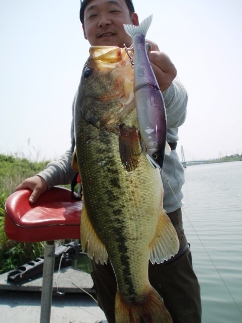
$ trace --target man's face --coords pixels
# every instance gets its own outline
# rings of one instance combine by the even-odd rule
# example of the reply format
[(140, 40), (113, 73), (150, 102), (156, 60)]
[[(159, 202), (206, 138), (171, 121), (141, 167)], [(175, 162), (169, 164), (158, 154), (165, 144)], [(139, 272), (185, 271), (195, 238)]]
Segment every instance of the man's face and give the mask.
[(128, 8), (124, 0), (91, 0), (87, 5), (84, 12), (84, 21), (83, 28), (84, 36), (89, 42), (93, 46), (116, 46), (123, 47), (124, 43), (128, 48), (132, 44), (132, 40), (127, 34), (124, 29), (123, 24), (131, 24), (138, 25), (138, 17), (136, 13), (130, 16)]

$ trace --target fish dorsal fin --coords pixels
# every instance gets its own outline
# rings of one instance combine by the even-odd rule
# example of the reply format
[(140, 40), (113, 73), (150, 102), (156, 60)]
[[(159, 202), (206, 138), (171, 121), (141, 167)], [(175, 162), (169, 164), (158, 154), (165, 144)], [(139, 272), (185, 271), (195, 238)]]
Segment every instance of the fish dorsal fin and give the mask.
[(158, 222), (158, 224), (156, 234), (150, 245), (150, 260), (152, 264), (157, 263), (161, 263), (169, 259), (177, 253), (179, 249), (179, 242), (177, 234), (175, 229), (170, 219), (164, 211)]
[(105, 246), (101, 241), (97, 235), (91, 223), (86, 210), (85, 204), (83, 204), (81, 220), (81, 244), (84, 252), (87, 252), (89, 258), (94, 259), (96, 263), (107, 264), (108, 256)]

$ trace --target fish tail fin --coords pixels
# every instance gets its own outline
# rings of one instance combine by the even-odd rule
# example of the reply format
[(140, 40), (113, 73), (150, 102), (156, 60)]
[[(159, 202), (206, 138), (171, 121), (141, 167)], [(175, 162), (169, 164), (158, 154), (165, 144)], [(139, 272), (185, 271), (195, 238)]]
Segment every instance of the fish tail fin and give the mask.
[(137, 26), (129, 24), (124, 24), (124, 28), (127, 34), (132, 37), (138, 34), (142, 34), (142, 35), (146, 36), (148, 30), (152, 21), (153, 15), (151, 15), (145, 19)]
[(143, 301), (139, 302), (129, 302), (123, 299), (119, 292), (116, 293), (115, 310), (115, 319), (116, 323), (138, 323), (142, 322), (147, 323), (172, 323), (172, 319), (161, 298), (157, 291), (150, 285), (148, 292), (144, 297)]

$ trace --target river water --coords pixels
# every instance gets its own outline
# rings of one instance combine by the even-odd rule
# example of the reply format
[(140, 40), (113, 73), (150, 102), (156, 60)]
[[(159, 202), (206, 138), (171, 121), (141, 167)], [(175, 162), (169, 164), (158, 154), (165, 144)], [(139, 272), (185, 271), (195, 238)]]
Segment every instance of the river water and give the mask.
[(242, 323), (242, 162), (230, 162), (228, 163), (208, 164), (204, 165), (188, 166), (185, 171), (186, 183), (183, 188), (184, 197), (183, 214), (183, 219), (185, 230), (188, 240), (191, 244), (191, 248), (193, 259), (193, 265), (201, 286), (201, 291), (203, 311), (203, 323)]

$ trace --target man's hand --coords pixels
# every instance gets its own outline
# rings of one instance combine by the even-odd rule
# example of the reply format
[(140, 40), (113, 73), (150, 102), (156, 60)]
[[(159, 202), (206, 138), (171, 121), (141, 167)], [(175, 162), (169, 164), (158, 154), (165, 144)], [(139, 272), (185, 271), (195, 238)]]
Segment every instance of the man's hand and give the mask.
[(155, 74), (159, 85), (162, 92), (169, 88), (169, 87), (176, 76), (177, 75), (177, 71), (175, 67), (168, 56), (162, 52), (160, 52), (158, 46), (153, 42), (149, 40), (146, 42), (152, 45), (151, 51), (148, 51), (148, 56)]
[(28, 189), (32, 190), (32, 192), (29, 198), (29, 201), (31, 204), (36, 202), (40, 195), (45, 192), (48, 188), (47, 184), (43, 178), (37, 175), (32, 177), (31, 177), (24, 180), (21, 184), (17, 186), (15, 190), (17, 191), (23, 189)]

